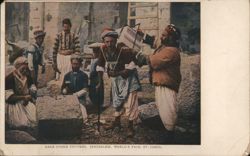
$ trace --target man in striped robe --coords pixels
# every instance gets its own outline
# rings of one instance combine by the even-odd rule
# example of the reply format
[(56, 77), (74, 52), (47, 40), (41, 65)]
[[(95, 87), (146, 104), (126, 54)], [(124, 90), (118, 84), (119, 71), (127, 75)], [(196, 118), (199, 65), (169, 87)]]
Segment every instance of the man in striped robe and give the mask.
[(54, 45), (53, 52), (53, 67), (54, 69), (57, 73), (57, 79), (58, 79), (62, 82), (63, 79), (65, 74), (69, 72), (71, 69), (71, 62), (70, 60), (71, 54), (76, 53), (80, 54), (80, 46), (79, 37), (74, 33), (70, 31), (72, 25), (70, 19), (66, 18), (62, 21), (63, 31), (57, 34)]

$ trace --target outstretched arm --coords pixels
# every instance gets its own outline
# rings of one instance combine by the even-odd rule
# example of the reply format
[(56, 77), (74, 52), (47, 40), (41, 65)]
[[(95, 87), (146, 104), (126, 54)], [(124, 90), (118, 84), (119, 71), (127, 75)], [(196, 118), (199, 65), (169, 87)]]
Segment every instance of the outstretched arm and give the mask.
[(76, 34), (73, 40), (74, 44), (74, 52), (81, 54), (80, 53), (80, 45), (79, 36), (77, 35)]
[(176, 62), (178, 60), (178, 56), (176, 51), (172, 50), (164, 49), (166, 50), (163, 50), (159, 52), (154, 54), (155, 55), (150, 55), (149, 58), (150, 66), (153, 68), (151, 69), (158, 70), (164, 68), (169, 65)]

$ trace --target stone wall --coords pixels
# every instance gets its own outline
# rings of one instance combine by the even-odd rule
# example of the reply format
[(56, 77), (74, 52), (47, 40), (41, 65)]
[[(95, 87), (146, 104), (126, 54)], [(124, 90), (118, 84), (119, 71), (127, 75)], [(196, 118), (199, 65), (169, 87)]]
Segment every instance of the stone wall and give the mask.
[(27, 19), (29, 18), (29, 3), (25, 2), (16, 3), (12, 3), (8, 2), (10, 3), (6, 3), (6, 12), (5, 17), (6, 19), (5, 24), (6, 32), (5, 34), (7, 39), (13, 42), (16, 42), (20, 40), (24, 40), (28, 41), (29, 22)]
[(30, 25), (29, 40), (34, 43), (33, 33), (34, 29), (44, 29), (46, 32), (45, 42), (44, 40), (46, 58), (51, 57), (52, 50), (55, 37), (58, 32), (62, 31), (62, 20), (65, 18), (70, 18), (72, 23), (71, 31), (79, 35), (80, 41), (81, 50), (84, 51), (84, 45), (92, 41), (101, 41), (100, 35), (102, 30), (106, 27), (111, 27), (115, 29), (126, 23), (127, 11), (127, 3), (123, 3), (111, 2), (110, 3), (104, 2), (93, 3), (87, 2), (67, 2), (59, 3), (55, 2), (47, 3), (39, 3), (30, 3), (30, 17), (29, 21)]
[(51, 58), (56, 34), (58, 33), (58, 26), (57, 26), (59, 22), (58, 15), (59, 17), (59, 3), (52, 2), (50, 3), (45, 3), (44, 21), (44, 29), (46, 33), (46, 36), (44, 41), (45, 45), (45, 52), (47, 52), (45, 56), (45, 58), (51, 57), (49, 58)]
[[(145, 3), (138, 3), (138, 2), (134, 4), (137, 5), (149, 5), (151, 6), (141, 7), (137, 7), (133, 10), (135, 10), (134, 16), (141, 17), (146, 17), (144, 18), (140, 18), (135, 20), (135, 24), (139, 24), (140, 22), (140, 28), (143, 32), (152, 36), (155, 36), (157, 46), (158, 44), (159, 46), (160, 42), (159, 38), (164, 28), (167, 24), (170, 24), (170, 11), (171, 3), (167, 2), (153, 3), (154, 2), (149, 3), (143, 2)], [(142, 49), (144, 53), (148, 53), (148, 54), (153, 52), (153, 48), (152, 50), (149, 45), (143, 44), (143, 45)], [(131, 11), (131, 16), (133, 14)], [(130, 10), (133, 11), (132, 9)]]
[(43, 19), (44, 11), (44, 3), (40, 2), (34, 2), (30, 3), (30, 9), (29, 7), (30, 13), (29, 11), (30, 18), (28, 18), (29, 22), (29, 29), (30, 27), (29, 36), (29, 42), (34, 42), (34, 37), (33, 32), (36, 30), (40, 29), (44, 29), (44, 23)]

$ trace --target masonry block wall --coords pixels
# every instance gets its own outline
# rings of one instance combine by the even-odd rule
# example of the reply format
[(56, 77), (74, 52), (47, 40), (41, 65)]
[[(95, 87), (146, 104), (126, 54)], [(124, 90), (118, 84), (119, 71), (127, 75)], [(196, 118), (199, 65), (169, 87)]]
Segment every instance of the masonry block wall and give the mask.
[(5, 17), (6, 21), (5, 21), (6, 39), (7, 39), (13, 42), (18, 42), (16, 41), (23, 40), (28, 41), (29, 35), (28, 36), (29, 26), (29, 21), (27, 20), (29, 17), (29, 3), (25, 2), (20, 2), (18, 3), (6, 3), (6, 12)]
[[(151, 5), (154, 7), (140, 7), (136, 8), (135, 12), (135, 16), (142, 17), (144, 17), (146, 18), (141, 19), (136, 19), (136, 24), (139, 23), (141, 24), (141, 29), (146, 33), (152, 36), (155, 36), (157, 40), (157, 44), (160, 44), (160, 40), (159, 37), (160, 37), (163, 30), (167, 24), (170, 24), (170, 10), (171, 4), (168, 2), (162, 2), (160, 3), (136, 3), (136, 5)], [(152, 53), (153, 49), (146, 45), (143, 46), (143, 51), (146, 53)], [(147, 18), (145, 17), (149, 17), (151, 18)]]
[[(6, 3), (6, 29), (6, 37), (16, 43), (21, 40), (25, 41), (34, 42), (33, 33), (34, 29), (42, 29), (46, 30), (45, 47), (46, 58), (51, 55), (54, 39), (57, 33), (62, 30), (62, 18), (70, 18), (72, 21), (72, 32), (79, 33), (81, 48), (84, 52), (84, 45), (88, 44), (89, 41), (101, 41), (100, 35), (102, 30), (106, 27), (119, 28), (126, 24), (127, 24), (128, 6), (128, 2), (63, 2), (59, 3), (55, 2), (47, 2), (49, 3), (40, 2), (12, 3)], [(158, 43), (160, 42), (159, 37), (165, 26), (170, 23), (174, 23), (181, 28), (183, 38), (182, 43), (182, 47), (185, 51), (200, 52), (200, 8), (199, 3), (178, 3), (160, 2), (154, 7), (144, 7), (135, 9), (135, 16), (155, 16), (155, 18), (141, 19), (136, 19), (136, 23), (141, 23), (141, 29), (148, 34), (156, 36)], [(146, 52), (150, 52), (150, 48), (146, 46)], [(14, 25), (14, 24), (18, 24), (18, 29)], [(141, 1), (140, 4), (144, 4)]]
[(54, 39), (57, 33), (62, 30), (62, 20), (65, 18), (70, 18), (72, 23), (72, 31), (79, 35), (81, 47), (82, 52), (84, 49), (84, 45), (91, 41), (101, 41), (100, 35), (102, 30), (106, 27), (118, 28), (125, 23), (127, 14), (127, 8), (123, 8), (126, 7), (126, 3), (122, 3), (112, 2), (109, 3), (105, 2), (91, 3), (93, 2), (73, 2), (56, 3), (30, 3), (30, 25), (33, 29), (30, 30), (29, 37), (31, 42), (33, 39), (33, 33), (34, 29), (40, 28), (46, 31), (45, 45), (46, 49), (44, 50), (48, 53), (51, 53), (53, 45)]
[(29, 35), (29, 41), (34, 41), (33, 31), (34, 32), (36, 30), (40, 29), (44, 29), (43, 19), (44, 9), (44, 3), (40, 2), (33, 2), (31, 3), (30, 4), (30, 9), (29, 28), (30, 28)]

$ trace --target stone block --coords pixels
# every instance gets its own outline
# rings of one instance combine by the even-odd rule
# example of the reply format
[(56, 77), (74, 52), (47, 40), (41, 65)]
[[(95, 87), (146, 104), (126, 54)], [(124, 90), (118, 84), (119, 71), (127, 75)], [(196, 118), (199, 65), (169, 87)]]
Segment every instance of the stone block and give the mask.
[(77, 97), (73, 95), (69, 95), (65, 96), (61, 95), (54, 98), (50, 97), (51, 96), (38, 97), (37, 102), (37, 109), (38, 127), (39, 135), (42, 136), (51, 138), (55, 138), (68, 137), (77, 136), (81, 134), (81, 132), (83, 124), (82, 111), (81, 113), (79, 102)]
[(159, 113), (156, 105), (155, 102), (151, 102), (147, 104), (144, 104), (138, 107), (140, 113), (139, 114), (140, 119), (142, 120), (146, 120), (146, 119), (154, 117), (159, 115)]
[(181, 69), (182, 79), (177, 99), (177, 103), (179, 108), (179, 114), (188, 118), (199, 118), (200, 110), (200, 55), (191, 55), (181, 54)]

